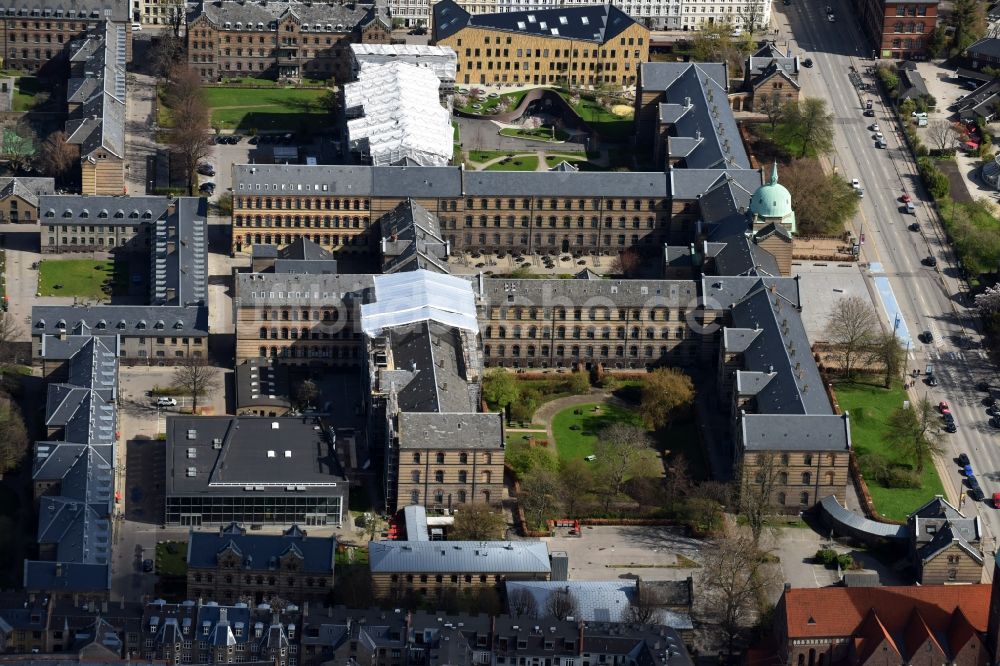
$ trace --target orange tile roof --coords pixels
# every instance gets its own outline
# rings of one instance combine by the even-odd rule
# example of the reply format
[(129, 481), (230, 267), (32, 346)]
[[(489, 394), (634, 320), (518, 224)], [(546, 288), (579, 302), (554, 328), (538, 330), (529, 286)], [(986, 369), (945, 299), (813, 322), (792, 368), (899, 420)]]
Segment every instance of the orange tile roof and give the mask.
[(865, 663), (874, 651), (885, 642), (892, 649), (896, 656), (902, 658), (898, 647), (886, 628), (879, 618), (876, 611), (872, 609), (866, 615), (855, 636), (861, 640), (854, 643), (857, 656), (857, 663)]
[(960, 608), (971, 626), (978, 632), (986, 632), (991, 585), (976, 584), (950, 586), (940, 585), (844, 588), (834, 587), (815, 589), (791, 589), (784, 592), (784, 600), (787, 636), (791, 639), (817, 637), (847, 637), (853, 634), (870, 610), (875, 609), (879, 619), (889, 633), (895, 635), (904, 630), (914, 609), (918, 611), (931, 630), (945, 632), (951, 625), (951, 617), (954, 610)]
[[(904, 648), (907, 652), (907, 657), (912, 660), (917, 652), (928, 642), (936, 649), (941, 656), (945, 654), (944, 650), (925, 621), (920, 612), (915, 608), (912, 613), (904, 634)], [(955, 613), (953, 613), (946, 626), (952, 625)]]
[(951, 623), (947, 636), (949, 645), (953, 656), (960, 652), (971, 639), (978, 637), (978, 634), (967, 618), (963, 610), (959, 607), (952, 616)]

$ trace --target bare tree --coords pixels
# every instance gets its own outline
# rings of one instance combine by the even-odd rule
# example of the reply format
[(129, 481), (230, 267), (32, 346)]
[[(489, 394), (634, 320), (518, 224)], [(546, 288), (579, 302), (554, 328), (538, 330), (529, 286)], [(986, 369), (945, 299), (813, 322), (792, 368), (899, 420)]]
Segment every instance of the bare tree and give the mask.
[(579, 615), (579, 606), (575, 595), (567, 589), (554, 590), (547, 599), (545, 605), (545, 610), (547, 614), (554, 617), (559, 620), (563, 621), (570, 618), (574, 618)]
[(209, 132), (209, 121), (210, 115), (198, 73), (185, 65), (178, 65), (171, 70), (166, 96), (167, 104), (171, 111), (172, 126), (169, 131), (169, 144), (172, 150), (179, 158), (184, 168), (190, 192), (194, 194), (196, 183), (196, 171), (198, 164), (210, 154), (214, 142)]
[(463, 504), (455, 513), (453, 525), (449, 533), (449, 539), (465, 541), (484, 541), (501, 539), (505, 536), (507, 525), (503, 513), (484, 503)]
[(204, 396), (218, 389), (220, 384), (217, 368), (211, 366), (206, 358), (189, 356), (182, 359), (175, 371), (172, 386), (192, 398), (192, 414), (197, 413), (199, 400)]
[(510, 614), (516, 617), (523, 617), (533, 619), (538, 618), (538, 605), (535, 598), (528, 589), (521, 587), (517, 587), (510, 595), (508, 601), (509, 610)]
[(743, 27), (747, 32), (751, 34), (764, 27), (765, 8), (763, 0), (746, 0), (736, 7), (736, 16), (742, 21)]
[(637, 588), (625, 612), (624, 621), (629, 623), (640, 624), (658, 624), (661, 620), (663, 607), (665, 603), (664, 597), (659, 588), (655, 587), (648, 583), (637, 581)]
[(296, 406), (301, 411), (307, 409), (319, 395), (319, 391), (315, 382), (310, 379), (305, 379), (297, 384), (295, 391)]
[(894, 331), (878, 331), (874, 336), (867, 353), (868, 363), (873, 366), (882, 367), (884, 375), (884, 387), (890, 388), (893, 380), (901, 377), (906, 366), (906, 351)]
[(29, 450), (29, 441), (25, 424), (21, 413), (16, 404), (3, 397), (0, 401), (0, 480), (4, 474), (18, 467), (28, 454)]
[(539, 468), (531, 471), (524, 476), (518, 497), (518, 502), (525, 512), (527, 520), (537, 527), (542, 525), (555, 512), (559, 505), (560, 495), (560, 484), (557, 475), (549, 469)]
[(67, 136), (63, 130), (57, 130), (49, 135), (42, 144), (39, 152), (37, 164), (42, 173), (53, 177), (61, 182), (71, 171), (79, 160), (79, 152), (76, 146), (67, 142)]
[(15, 343), (22, 334), (22, 328), (10, 314), (6, 312), (0, 312), (0, 367), (3, 367), (15, 361)]
[(605, 511), (609, 508), (611, 503), (621, 492), (626, 476), (635, 471), (635, 466), (641, 459), (643, 453), (651, 449), (651, 440), (645, 430), (636, 426), (619, 422), (613, 424), (602, 430), (595, 446), (595, 451), (601, 471), (608, 481), (610, 492), (605, 493)]
[(839, 357), (846, 377), (851, 379), (856, 359), (872, 344), (877, 328), (877, 321), (874, 309), (870, 303), (859, 297), (854, 296), (838, 300), (834, 305), (827, 322), (827, 334)]
[(168, 78), (172, 70), (184, 62), (184, 53), (185, 49), (184, 40), (172, 32), (161, 33), (156, 39), (151, 51), (149, 64), (154, 75), (160, 78)]
[(958, 135), (953, 124), (946, 120), (942, 119), (931, 122), (927, 129), (927, 135), (931, 142), (940, 150), (944, 151), (955, 147), (958, 139)]
[(718, 624), (727, 642), (728, 651), (732, 655), (736, 639), (766, 598), (767, 588), (773, 584), (773, 574), (766, 564), (766, 559), (755, 543), (752, 535), (730, 531), (715, 540), (705, 552), (704, 568), (701, 577), (706, 605), (712, 617)]
[(921, 475), (926, 462), (945, 451), (940, 437), (939, 422), (935, 408), (926, 395), (907, 407), (900, 406), (888, 419), (888, 430), (885, 435), (886, 441), (898, 447), (907, 457), (915, 462), (916, 472)]
[(755, 453), (745, 452), (739, 473), (740, 491), (739, 503), (741, 512), (745, 517), (752, 536), (753, 543), (756, 548), (766, 524), (766, 518), (773, 512), (775, 505), (774, 496), (777, 486), (782, 485), (782, 481), (787, 479), (787, 472), (779, 462), (777, 455), (772, 451)]
[(781, 122), (784, 117), (786, 106), (779, 93), (775, 91), (769, 94), (760, 95), (760, 98), (755, 100), (755, 110), (765, 115), (767, 118), (772, 130), (774, 130), (779, 122)]

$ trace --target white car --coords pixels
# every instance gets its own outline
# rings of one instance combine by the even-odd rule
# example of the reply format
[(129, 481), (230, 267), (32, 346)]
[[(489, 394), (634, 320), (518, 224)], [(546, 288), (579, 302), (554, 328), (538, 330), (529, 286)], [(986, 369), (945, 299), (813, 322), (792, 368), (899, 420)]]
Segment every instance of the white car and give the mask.
[(170, 407), (177, 406), (177, 399), (170, 397), (158, 397), (156, 401), (156, 407)]
[(880, 132), (880, 127), (878, 123), (874, 123), (869, 127), (870, 131), (876, 132)]
[(829, 14), (828, 17), (828, 21), (831, 22), (835, 22), (835, 17), (833, 14)]
[(880, 131), (876, 131), (875, 136), (876, 140), (880, 141), (883, 140), (884, 136), (883, 135)]
[(853, 180), (852, 178), (851, 184), (854, 189), (859, 189), (860, 187), (860, 182), (858, 178), (854, 178)]

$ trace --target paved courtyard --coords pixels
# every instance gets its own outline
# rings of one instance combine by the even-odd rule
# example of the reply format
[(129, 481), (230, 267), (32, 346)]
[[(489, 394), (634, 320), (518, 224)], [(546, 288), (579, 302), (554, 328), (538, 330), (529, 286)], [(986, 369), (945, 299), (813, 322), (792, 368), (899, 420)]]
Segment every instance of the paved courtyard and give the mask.
[(565, 551), (569, 558), (569, 576), (571, 580), (608, 580), (640, 577), (647, 580), (682, 580), (692, 575), (697, 579), (700, 563), (700, 551), (705, 542), (684, 536), (682, 529), (662, 526), (588, 526), (583, 528), (581, 537), (552, 537), (546, 539), (550, 552)]
[(859, 297), (871, 303), (871, 296), (866, 286), (862, 271), (857, 263), (813, 262), (802, 261), (792, 263), (792, 273), (800, 276), (799, 292), (802, 300), (802, 321), (811, 342), (827, 340), (826, 332), (829, 314), (837, 301), (842, 298)]

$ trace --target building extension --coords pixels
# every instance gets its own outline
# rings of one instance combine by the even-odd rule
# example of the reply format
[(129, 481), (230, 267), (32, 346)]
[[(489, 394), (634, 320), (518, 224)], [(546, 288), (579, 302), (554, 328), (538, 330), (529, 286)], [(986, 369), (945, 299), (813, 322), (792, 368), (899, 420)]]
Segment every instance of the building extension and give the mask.
[(862, 55), (895, 60), (922, 60), (927, 58), (927, 48), (937, 24), (939, 0), (852, 0), (852, 4), (862, 28), (869, 41), (867, 45), (871, 52), (866, 53), (862, 50)]
[(453, 48), (458, 56), (456, 79), (460, 84), (507, 85), (558, 85), (588, 88), (600, 86), (625, 89), (634, 88), (640, 64), (649, 59), (649, 30), (613, 4), (576, 6), (536, 11), (472, 14), (453, 0), (441, 0), (433, 6), (432, 43)]
[(350, 43), (389, 43), (392, 22), (385, 10), (370, 4), (348, 3), (304, 2), (281, 0), (210, 0), (199, 4), (194, 14), (188, 16), (187, 30), (188, 64), (206, 81), (220, 81), (227, 78), (252, 77), (297, 81), (303, 78), (349, 80), (351, 61), (349, 47)]
[(55, 194), (54, 178), (38, 177), (7, 177), (0, 179), (0, 223), (37, 223), (39, 216), (39, 200), (41, 196)]
[(213, 416), (199, 417), (168, 417), (166, 424), (165, 524), (175, 526), (227, 525), (234, 523), (256, 525), (341, 525), (347, 505), (348, 484), (336, 446), (336, 431), (321, 419), (313, 417), (278, 418)]

